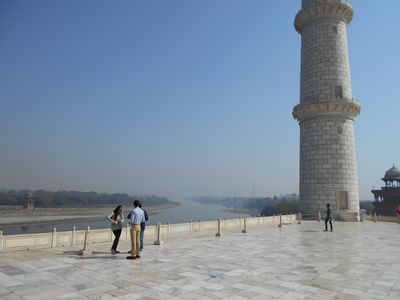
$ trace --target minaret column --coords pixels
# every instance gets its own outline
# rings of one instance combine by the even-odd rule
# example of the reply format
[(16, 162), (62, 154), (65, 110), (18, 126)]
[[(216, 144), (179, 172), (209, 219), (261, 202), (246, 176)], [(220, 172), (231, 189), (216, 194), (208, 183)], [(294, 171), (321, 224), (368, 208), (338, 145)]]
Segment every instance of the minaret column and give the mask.
[(347, 0), (303, 0), (301, 10), (297, 13), (294, 24), (296, 29), (301, 35), (301, 59), (300, 104), (294, 107), (293, 116), (299, 121), (300, 129), (300, 206), (305, 218), (315, 218), (319, 211), (326, 211), (326, 204), (330, 203), (336, 216), (341, 216), (345, 219), (351, 214), (359, 211), (359, 200), (354, 131), (354, 119), (359, 113), (361, 108), (359, 102), (353, 99), (352, 94), (347, 38), (347, 25), (351, 22), (353, 15), (353, 9)]

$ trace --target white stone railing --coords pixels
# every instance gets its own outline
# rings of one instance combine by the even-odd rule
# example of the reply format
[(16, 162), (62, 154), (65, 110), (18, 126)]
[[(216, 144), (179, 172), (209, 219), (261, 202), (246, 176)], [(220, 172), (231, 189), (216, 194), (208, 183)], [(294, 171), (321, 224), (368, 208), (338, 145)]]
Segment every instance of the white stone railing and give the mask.
[[(83, 246), (85, 237), (85, 230), (77, 230), (57, 232), (54, 228), (53, 232), (29, 234), (5, 235), (0, 231), (0, 251), (26, 250), (42, 248), (43, 249), (47, 248), (66, 247)], [(222, 233), (240, 231), (251, 228), (272, 225), (287, 224), (296, 223), (298, 219), (297, 215), (294, 214), (290, 215), (282, 215), (282, 222), (279, 216), (262, 217), (227, 219), (221, 219), (220, 224), (220, 229)], [(192, 221), (188, 223), (172, 224), (169, 223), (161, 225), (160, 230), (161, 238), (163, 239), (177, 235), (203, 233), (217, 233), (218, 229), (218, 220), (214, 221)], [(111, 243), (114, 237), (112, 231), (109, 228), (105, 229), (91, 229), (89, 244), (104, 243)], [(145, 240), (156, 239), (156, 226), (146, 226), (145, 235)], [(125, 226), (122, 231), (120, 239), (122, 241), (130, 239), (129, 231), (129, 227)]]
[(367, 213), (366, 218), (367, 221), (382, 222), (395, 222), (400, 223), (400, 217), (398, 216), (390, 216), (374, 215), (372, 214), (368, 215)]

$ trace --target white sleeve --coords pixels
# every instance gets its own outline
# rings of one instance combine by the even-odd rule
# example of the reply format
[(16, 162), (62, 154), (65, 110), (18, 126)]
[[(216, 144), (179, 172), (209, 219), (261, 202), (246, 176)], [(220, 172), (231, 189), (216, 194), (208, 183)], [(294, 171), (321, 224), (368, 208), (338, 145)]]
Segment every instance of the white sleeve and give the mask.
[(111, 222), (114, 222), (114, 220), (110, 218), (113, 216), (113, 213), (111, 214), (106, 218)]

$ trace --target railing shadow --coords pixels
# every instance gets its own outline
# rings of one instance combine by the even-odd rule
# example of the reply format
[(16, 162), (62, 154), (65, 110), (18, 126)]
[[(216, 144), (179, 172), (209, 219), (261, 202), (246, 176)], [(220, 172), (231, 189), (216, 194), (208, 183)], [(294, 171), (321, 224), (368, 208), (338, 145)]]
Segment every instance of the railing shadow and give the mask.
[[(111, 254), (110, 252), (100, 251), (92, 251), (92, 255), (90, 256), (84, 256), (80, 255), (80, 251), (78, 250), (67, 250), (69, 251), (64, 251), (61, 253), (56, 254), (56, 255), (60, 255), (64, 256), (64, 255), (68, 256), (72, 258), (81, 259), (117, 259), (118, 257), (118, 254)], [(127, 255), (124, 253), (120, 253), (119, 255)]]

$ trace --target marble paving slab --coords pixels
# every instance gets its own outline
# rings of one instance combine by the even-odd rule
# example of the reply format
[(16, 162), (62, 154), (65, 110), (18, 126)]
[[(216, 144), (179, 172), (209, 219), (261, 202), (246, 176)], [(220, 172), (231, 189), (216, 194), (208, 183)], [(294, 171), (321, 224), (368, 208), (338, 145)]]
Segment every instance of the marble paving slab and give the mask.
[(16, 299), (221, 299), (378, 299), (400, 300), (400, 225), (393, 223), (361, 223), (339, 222), (334, 223), (335, 232), (323, 232), (322, 223), (307, 221), (300, 225), (295, 224), (277, 228), (251, 228), (248, 233), (230, 233), (217, 237), (213, 235), (192, 235), (166, 238), (164, 244), (159, 246), (147, 244), (141, 258), (133, 261), (125, 259), (130, 243), (122, 242), (118, 248), (125, 254), (111, 255), (108, 251), (110, 247), (109, 243), (93, 245), (93, 256), (83, 257), (78, 255), (78, 248), (62, 248), (0, 253), (0, 296), (1, 300)]

